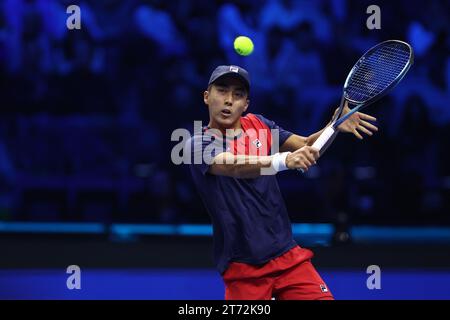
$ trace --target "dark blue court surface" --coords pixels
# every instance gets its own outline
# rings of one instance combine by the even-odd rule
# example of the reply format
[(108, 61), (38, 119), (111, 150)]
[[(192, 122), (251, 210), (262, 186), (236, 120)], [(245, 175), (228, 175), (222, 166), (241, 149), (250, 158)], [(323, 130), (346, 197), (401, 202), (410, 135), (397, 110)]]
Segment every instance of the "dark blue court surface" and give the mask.
[[(0, 270), (0, 299), (134, 299), (167, 300), (177, 299), (196, 300), (223, 299), (224, 291), (221, 279), (216, 271), (208, 269), (185, 270), (181, 269), (162, 270), (154, 269), (91, 269), (81, 270), (81, 289), (67, 290), (66, 282), (69, 275), (63, 270), (50, 269), (46, 270)], [(369, 275), (363, 270), (324, 270), (320, 273), (334, 294), (336, 299), (442, 299), (450, 299), (450, 272), (446, 271), (418, 270), (385, 270), (381, 269), (381, 289), (367, 289), (366, 282)]]

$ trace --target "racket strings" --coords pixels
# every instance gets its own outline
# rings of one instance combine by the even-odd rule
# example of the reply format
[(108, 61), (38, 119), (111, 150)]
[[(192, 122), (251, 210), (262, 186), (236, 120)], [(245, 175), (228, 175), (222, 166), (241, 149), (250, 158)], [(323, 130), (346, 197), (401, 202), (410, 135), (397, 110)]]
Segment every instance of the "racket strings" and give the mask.
[(408, 46), (400, 43), (391, 43), (377, 49), (369, 55), (362, 58), (356, 66), (346, 88), (348, 98), (362, 103), (375, 96), (390, 86), (402, 72), (409, 61), (410, 57), (410, 50)]
[[(355, 74), (354, 84), (359, 95), (370, 97), (376, 94), (388, 86), (393, 82), (403, 69), (404, 65), (404, 60), (393, 54), (388, 50), (386, 50), (391, 48), (382, 48), (378, 53), (370, 56), (366, 60), (357, 71)], [(373, 70), (376, 63), (377, 70)]]

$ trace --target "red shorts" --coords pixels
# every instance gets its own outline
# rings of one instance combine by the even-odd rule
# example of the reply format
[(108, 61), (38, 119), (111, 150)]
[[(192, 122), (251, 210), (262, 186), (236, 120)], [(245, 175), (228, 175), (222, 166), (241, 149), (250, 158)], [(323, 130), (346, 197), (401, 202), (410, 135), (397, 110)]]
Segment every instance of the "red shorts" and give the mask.
[(311, 263), (313, 253), (309, 250), (297, 246), (280, 256), (271, 260), (263, 265), (252, 265), (233, 261), (223, 275), (225, 286), (225, 300), (270, 300), (272, 297), (278, 300), (305, 300), (334, 299), (324, 282)]

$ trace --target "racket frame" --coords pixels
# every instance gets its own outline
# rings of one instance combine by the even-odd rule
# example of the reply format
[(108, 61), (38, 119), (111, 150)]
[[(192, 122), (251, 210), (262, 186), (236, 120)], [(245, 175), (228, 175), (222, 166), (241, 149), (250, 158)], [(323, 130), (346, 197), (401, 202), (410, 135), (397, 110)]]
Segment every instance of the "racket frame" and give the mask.
[[(407, 43), (403, 41), (399, 40), (386, 40), (374, 46), (367, 51), (362, 56), (355, 64), (352, 68), (348, 75), (344, 84), (343, 95), (340, 106), (340, 111), (338, 112), (339, 116), (342, 112), (345, 101), (353, 105), (356, 105), (352, 110), (342, 117), (332, 123), (333, 127), (336, 128), (347, 119), (356, 112), (371, 104), (372, 104), (387, 95), (404, 77), (410, 68), (414, 61), (414, 55), (412, 47)], [(346, 89), (348, 86), (350, 80), (355, 71), (359, 66), (366, 58), (369, 55), (380, 47), (388, 43), (393, 43), (393, 42), (402, 44), (408, 47), (410, 53), (409, 62), (405, 64), (402, 70), (393, 82), (380, 93), (369, 99), (365, 101), (356, 101), (349, 98)]]
[[(330, 125), (326, 127), (319, 137), (316, 140), (312, 146), (320, 151), (320, 156), (322, 153), (322, 149), (329, 141), (333, 137), (335, 137), (338, 132), (336, 128), (355, 113), (380, 99), (390, 92), (404, 77), (414, 62), (414, 55), (412, 47), (406, 42), (399, 40), (386, 40), (374, 46), (364, 53), (355, 64), (347, 76), (343, 89), (343, 93), (338, 110), (334, 116)], [(409, 49), (410, 55), (408, 63), (406, 63), (402, 70), (393, 82), (381, 92), (373, 97), (363, 101), (356, 101), (349, 98), (346, 89), (352, 76), (356, 69), (364, 60), (371, 53), (387, 43), (391, 43), (393, 42), (400, 43), (407, 46)], [(354, 108), (342, 117), (341, 116), (346, 100), (350, 104), (355, 105)], [(302, 172), (304, 170), (298, 169)]]

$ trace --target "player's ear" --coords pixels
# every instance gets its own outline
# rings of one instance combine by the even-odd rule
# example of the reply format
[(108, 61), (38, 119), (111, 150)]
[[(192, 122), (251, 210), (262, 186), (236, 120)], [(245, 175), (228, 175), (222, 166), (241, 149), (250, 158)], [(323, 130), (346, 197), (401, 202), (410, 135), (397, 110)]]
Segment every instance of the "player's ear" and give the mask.
[(248, 98), (246, 101), (246, 104), (243, 111), (245, 112), (249, 106), (250, 101)]
[(205, 90), (203, 94), (204, 96), (204, 102), (207, 106), (208, 105), (209, 91)]

